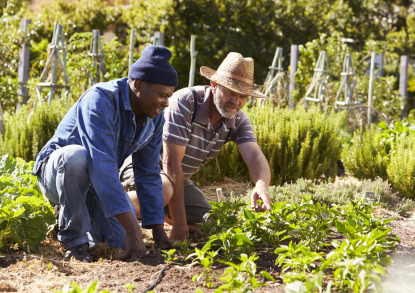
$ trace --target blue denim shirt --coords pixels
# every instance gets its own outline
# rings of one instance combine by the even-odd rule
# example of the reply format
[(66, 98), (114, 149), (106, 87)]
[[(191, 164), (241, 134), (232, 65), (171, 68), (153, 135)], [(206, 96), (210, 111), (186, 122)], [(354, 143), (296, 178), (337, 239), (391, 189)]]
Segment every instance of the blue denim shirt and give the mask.
[(117, 215), (131, 210), (119, 178), (119, 169), (127, 157), (132, 154), (134, 175), (137, 194), (140, 204), (141, 219), (143, 227), (147, 228), (154, 224), (164, 224), (164, 205), (160, 173), (159, 158), (162, 141), (162, 133), (164, 121), (163, 112), (153, 119), (145, 117), (142, 127), (139, 133), (135, 136), (136, 128), (135, 116), (132, 110), (129, 95), (128, 78), (123, 78), (104, 83), (99, 83), (88, 90), (75, 104), (68, 112), (60, 123), (53, 137), (42, 149), (38, 155), (33, 170), (33, 175), (37, 174), (42, 163), (55, 150), (61, 147), (74, 144), (83, 146), (88, 151), (88, 163), (90, 179), (106, 217)]

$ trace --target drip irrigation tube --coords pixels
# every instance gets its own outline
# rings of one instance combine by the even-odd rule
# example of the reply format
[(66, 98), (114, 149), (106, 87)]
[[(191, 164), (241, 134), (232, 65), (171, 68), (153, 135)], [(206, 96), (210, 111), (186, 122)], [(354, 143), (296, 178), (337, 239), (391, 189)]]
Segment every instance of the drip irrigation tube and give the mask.
[(156, 285), (160, 278), (162, 274), (165, 270), (168, 267), (174, 263), (170, 263), (168, 264), (167, 264), (163, 267), (158, 275), (157, 279), (155, 281), (152, 285), (141, 292), (142, 293), (148, 292), (149, 291), (153, 289)]

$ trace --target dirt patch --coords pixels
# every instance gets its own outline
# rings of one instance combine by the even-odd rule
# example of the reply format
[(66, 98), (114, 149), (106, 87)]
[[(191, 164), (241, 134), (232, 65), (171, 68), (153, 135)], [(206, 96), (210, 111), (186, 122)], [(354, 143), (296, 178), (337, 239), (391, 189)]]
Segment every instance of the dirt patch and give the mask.
[[(51, 292), (51, 289), (60, 289), (69, 282), (73, 281), (85, 288), (88, 284), (99, 279), (99, 289), (107, 289), (118, 292), (129, 292), (124, 284), (135, 284), (135, 292), (140, 292), (153, 284), (162, 268), (166, 265), (164, 258), (159, 251), (155, 250), (150, 231), (144, 229), (143, 234), (148, 252), (146, 256), (138, 262), (127, 263), (116, 260), (121, 250), (112, 249), (105, 245), (97, 245), (90, 251), (97, 262), (90, 264), (63, 260), (63, 249), (59, 242), (50, 238), (44, 241), (39, 253), (28, 255), (20, 251), (4, 250), (0, 256), (0, 292)], [(392, 232), (401, 238), (401, 242), (397, 247), (396, 253), (391, 254), (396, 263), (386, 269), (388, 275), (385, 279), (384, 284), (385, 292), (391, 293), (402, 292), (415, 292), (415, 216), (409, 219), (403, 218), (395, 213), (379, 208), (374, 212), (383, 218), (398, 217), (388, 224), (393, 228)], [(198, 266), (189, 267), (189, 262), (182, 262), (173, 265), (166, 269), (161, 280), (154, 288), (154, 292), (195, 292), (197, 287), (201, 288), (204, 292), (213, 292), (215, 288), (209, 288), (203, 287), (203, 281), (192, 283), (192, 277), (202, 272), (202, 268)], [(272, 250), (260, 248), (256, 251), (261, 259), (257, 261), (257, 272), (264, 270), (268, 272), (275, 278), (277, 282), (267, 282), (267, 285), (255, 292), (284, 292), (284, 285), (280, 276), (280, 270), (275, 264), (276, 256), (272, 254)], [(203, 189), (211, 200), (216, 199), (216, 188), (221, 187), (226, 196), (232, 191), (235, 195), (244, 194), (252, 187), (248, 182), (243, 183), (230, 180), (220, 184), (205, 186)], [(191, 246), (200, 248), (204, 245), (200, 241), (202, 234), (192, 234)], [(212, 270), (220, 275), (224, 272), (224, 264), (215, 263)], [(214, 279), (213, 283), (218, 285), (222, 284), (218, 276), (212, 274)], [(166, 233), (170, 233), (170, 227), (166, 226)]]
[[(39, 253), (27, 255), (19, 251), (5, 251), (0, 257), (0, 264), (2, 268), (0, 272), (0, 292), (51, 292), (51, 289), (60, 289), (69, 282), (75, 282), (84, 287), (99, 278), (99, 289), (107, 289), (118, 292), (129, 292), (124, 284), (135, 283), (135, 292), (140, 292), (153, 284), (162, 268), (166, 265), (164, 258), (159, 251), (153, 249), (152, 240), (146, 237), (148, 254), (138, 262), (127, 263), (112, 259), (118, 252), (107, 247), (101, 258), (96, 258), (98, 249), (102, 252), (104, 244), (91, 249), (91, 253), (95, 256), (96, 262), (91, 264), (81, 263), (73, 260), (64, 262), (60, 244), (56, 241), (51, 239), (47, 240)], [(190, 262), (181, 262), (172, 265), (166, 269), (161, 280), (154, 289), (154, 292), (195, 292), (197, 287), (203, 288), (203, 292), (213, 292), (215, 288), (204, 288), (202, 280), (192, 283), (192, 277), (204, 270), (197, 266), (189, 267)], [(266, 270), (276, 278), (277, 282), (269, 282), (267, 286), (257, 292), (284, 292), (282, 282), (278, 271), (275, 267), (275, 257), (265, 250), (259, 252), (260, 259), (258, 263), (258, 271)], [(222, 264), (216, 263), (211, 269), (221, 275), (226, 267)], [(191, 246), (201, 248), (203, 244), (199, 242), (198, 235), (193, 234)], [(214, 283), (220, 285), (219, 276), (213, 275)], [(166, 228), (167, 232), (171, 229)]]

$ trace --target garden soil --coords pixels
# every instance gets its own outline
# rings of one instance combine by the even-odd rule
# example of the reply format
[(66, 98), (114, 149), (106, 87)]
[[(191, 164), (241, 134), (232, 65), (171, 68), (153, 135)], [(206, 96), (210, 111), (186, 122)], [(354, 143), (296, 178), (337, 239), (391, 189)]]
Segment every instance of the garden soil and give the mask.
[[(141, 260), (131, 263), (127, 263), (117, 260), (118, 256), (123, 251), (110, 248), (106, 245), (102, 244), (97, 245), (91, 249), (91, 253), (96, 261), (91, 264), (81, 263), (75, 260), (65, 261), (63, 257), (63, 247), (52, 236), (47, 238), (43, 243), (39, 253), (27, 254), (18, 250), (2, 250), (0, 256), (0, 292), (49, 292), (53, 289), (58, 290), (70, 282), (75, 282), (84, 288), (93, 281), (99, 279), (99, 289), (108, 289), (115, 292), (129, 292), (125, 284), (135, 284), (134, 292), (141, 292), (152, 285), (158, 277), (159, 273), (166, 264), (164, 258), (159, 251), (155, 249), (149, 230), (144, 230), (143, 234), (148, 252)], [(394, 265), (387, 268), (387, 276), (384, 280), (384, 290), (389, 293), (408, 292), (415, 292), (415, 216), (408, 218), (403, 218), (391, 212), (378, 208), (377, 213), (384, 218), (397, 217), (397, 219), (389, 223), (395, 234), (402, 239), (395, 252), (391, 254), (395, 261)], [(203, 287), (203, 280), (192, 282), (192, 277), (203, 271), (200, 266), (189, 267), (189, 263), (180, 262), (170, 265), (164, 272), (154, 288), (154, 292), (195, 292), (197, 287), (201, 288), (204, 292), (213, 292), (215, 288), (209, 288)], [(275, 278), (275, 282), (268, 281), (266, 286), (256, 290), (256, 292), (284, 292), (284, 285), (280, 276), (280, 271), (275, 265), (276, 257), (269, 251), (260, 248), (257, 252), (260, 258), (257, 263), (257, 271), (266, 270)], [(203, 188), (210, 200), (216, 198), (216, 188), (221, 187), (225, 196), (232, 192), (244, 195), (248, 189), (252, 188), (250, 184), (229, 180), (219, 186), (208, 186)], [(203, 236), (200, 231), (191, 235), (191, 246), (200, 248), (204, 245), (199, 241)], [(223, 273), (225, 265), (215, 263), (211, 269), (219, 275)], [(213, 275), (213, 283), (218, 285), (222, 283), (217, 275)], [(166, 232), (170, 234), (170, 226), (165, 226)]]

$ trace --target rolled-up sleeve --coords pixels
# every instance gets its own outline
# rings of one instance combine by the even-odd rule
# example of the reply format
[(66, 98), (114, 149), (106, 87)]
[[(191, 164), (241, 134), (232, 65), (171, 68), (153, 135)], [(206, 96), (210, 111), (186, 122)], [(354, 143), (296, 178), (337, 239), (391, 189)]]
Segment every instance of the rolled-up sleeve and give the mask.
[(163, 128), (164, 121), (163, 112), (153, 119), (155, 129), (151, 142), (142, 149), (133, 153), (132, 157), (134, 174), (134, 178), (136, 186), (136, 191), (140, 206), (141, 219), (143, 228), (150, 228), (152, 224), (164, 224), (164, 203), (162, 185), (160, 174), (159, 158), (161, 149)]
[(96, 192), (105, 217), (111, 217), (131, 210), (129, 203), (125, 196), (125, 192), (119, 179), (118, 167), (115, 158), (115, 146), (117, 137), (115, 131), (115, 111), (120, 110), (115, 108), (114, 103), (111, 102), (111, 97), (97, 88), (88, 92), (79, 102), (76, 114), (78, 122), (78, 128), (79, 134), (82, 144), (88, 152), (88, 163), (90, 180)]

